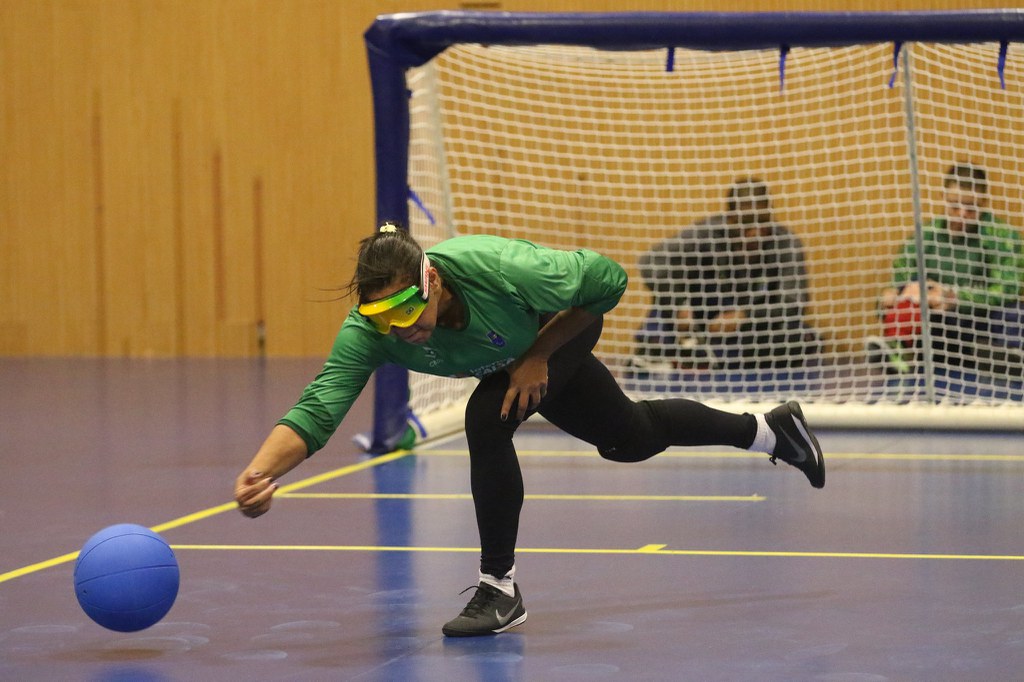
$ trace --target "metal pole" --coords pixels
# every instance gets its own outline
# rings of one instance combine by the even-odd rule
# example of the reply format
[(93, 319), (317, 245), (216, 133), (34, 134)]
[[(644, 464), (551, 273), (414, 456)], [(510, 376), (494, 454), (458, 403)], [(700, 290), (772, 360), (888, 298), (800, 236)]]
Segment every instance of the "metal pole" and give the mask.
[(921, 337), (924, 366), (925, 393), (928, 401), (932, 403), (936, 402), (935, 393), (934, 367), (931, 338), (930, 321), (930, 314), (927, 297), (927, 284), (924, 251), (920, 182), (918, 164), (913, 87), (911, 73), (911, 43), (905, 43), (903, 51), (903, 73), (905, 118), (907, 129), (908, 158), (911, 182), (917, 273), (920, 295), (920, 306), (922, 330)]

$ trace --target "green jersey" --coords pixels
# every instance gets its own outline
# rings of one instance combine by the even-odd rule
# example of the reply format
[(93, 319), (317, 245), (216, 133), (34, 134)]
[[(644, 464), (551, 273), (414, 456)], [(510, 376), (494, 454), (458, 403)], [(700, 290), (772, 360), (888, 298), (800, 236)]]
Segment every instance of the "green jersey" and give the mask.
[(341, 327), (322, 371), (306, 388), (298, 403), (278, 422), (292, 428), (305, 441), (309, 455), (325, 445), (377, 367), (390, 362), (418, 372), (447, 377), (482, 377), (505, 368), (523, 354), (537, 338), (540, 315), (578, 307), (600, 316), (615, 306), (626, 289), (626, 273), (617, 263), (591, 250), (561, 251), (538, 246), (529, 242), (482, 235), (451, 238), (426, 251), (431, 262), (440, 272), (446, 287), (459, 299), (465, 310), (465, 327), (458, 330), (436, 327), (425, 345), (405, 343), (393, 335), (382, 335), (353, 307)]
[[(993, 217), (990, 213), (982, 213), (976, 234), (954, 234), (948, 228), (946, 218), (936, 218), (923, 228), (926, 278), (957, 289), (960, 306), (988, 305), (1001, 306), (1016, 301), (1024, 287), (1024, 243), (1015, 229)], [(910, 238), (893, 264), (894, 284), (897, 288), (918, 279), (916, 241)]]

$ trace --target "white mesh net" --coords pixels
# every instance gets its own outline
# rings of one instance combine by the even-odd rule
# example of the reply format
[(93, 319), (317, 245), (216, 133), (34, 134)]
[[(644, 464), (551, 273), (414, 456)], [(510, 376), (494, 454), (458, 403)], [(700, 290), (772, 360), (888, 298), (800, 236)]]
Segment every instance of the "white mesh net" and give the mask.
[[(408, 75), (412, 118), (410, 230), (426, 246), (456, 234), (486, 233), (523, 238), (555, 248), (591, 248), (618, 260), (630, 274), (630, 290), (609, 315), (598, 353), (636, 398), (672, 394), (728, 403), (768, 403), (795, 397), (818, 406), (1021, 406), (1019, 319), (1024, 258), (1019, 251), (1000, 263), (1019, 283), (1015, 294), (951, 310), (966, 321), (946, 324), (935, 309), (912, 339), (898, 334), (914, 322), (912, 307), (880, 315), (879, 297), (893, 282), (894, 259), (914, 233), (916, 203), (923, 223), (948, 213), (944, 177), (951, 164), (970, 163), (986, 172), (987, 192), (971, 195), (1012, 226), (1021, 224), (1024, 141), (1022, 79), (1010, 60), (1000, 89), (997, 44), (958, 46), (909, 44), (910, 93), (902, 71), (894, 72), (892, 45), (790, 51), (781, 83), (779, 51), (704, 52), (675, 49), (670, 72), (668, 51), (612, 52), (561, 46), (513, 47), (457, 46)], [(473, 382), (414, 376), (411, 407), (419, 414), (462, 400)], [(975, 249), (984, 263), (992, 240), (975, 240), (951, 247), (958, 253)], [(985, 274), (971, 285), (995, 287), (997, 275)]]

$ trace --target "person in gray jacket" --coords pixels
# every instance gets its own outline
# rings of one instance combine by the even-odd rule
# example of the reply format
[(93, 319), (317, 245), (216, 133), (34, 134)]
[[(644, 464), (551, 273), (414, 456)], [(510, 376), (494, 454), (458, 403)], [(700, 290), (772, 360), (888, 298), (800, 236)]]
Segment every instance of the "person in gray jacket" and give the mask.
[(816, 333), (803, 321), (810, 295), (803, 246), (799, 238), (774, 220), (767, 184), (757, 178), (739, 178), (726, 193), (726, 212), (705, 218), (652, 248), (640, 258), (639, 269), (646, 287), (652, 292), (654, 305), (636, 339), (640, 365), (662, 364), (680, 368), (716, 366), (728, 369), (796, 368), (820, 348)]

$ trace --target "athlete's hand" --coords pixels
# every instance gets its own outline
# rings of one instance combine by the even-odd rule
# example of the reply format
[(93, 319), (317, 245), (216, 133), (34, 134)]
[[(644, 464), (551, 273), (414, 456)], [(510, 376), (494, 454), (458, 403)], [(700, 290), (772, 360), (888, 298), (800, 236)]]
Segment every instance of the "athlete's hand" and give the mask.
[(278, 485), (272, 478), (257, 471), (247, 470), (241, 473), (236, 481), (234, 493), (235, 500), (242, 514), (250, 518), (255, 518), (265, 513), (270, 509), (274, 492), (278, 489)]
[(509, 387), (505, 395), (501, 410), (501, 421), (507, 420), (510, 413), (514, 407), (516, 419), (520, 421), (524, 419), (528, 410), (537, 407), (547, 392), (548, 374), (548, 364), (546, 359), (537, 358), (524, 355), (507, 369), (510, 378)]

